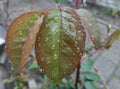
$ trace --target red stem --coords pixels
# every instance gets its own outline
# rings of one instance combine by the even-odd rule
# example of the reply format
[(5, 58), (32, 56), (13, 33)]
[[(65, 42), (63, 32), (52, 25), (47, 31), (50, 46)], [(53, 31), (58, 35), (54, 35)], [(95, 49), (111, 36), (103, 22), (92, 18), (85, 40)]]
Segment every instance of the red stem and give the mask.
[(98, 49), (90, 52), (87, 56), (82, 57), (80, 62), (77, 68), (77, 71), (75, 83), (75, 89), (78, 89), (78, 84), (80, 72), (80, 67), (81, 69), (80, 65), (83, 61), (87, 59), (91, 56), (99, 51), (104, 49), (104, 47), (102, 47)]
[(80, 7), (80, 0), (76, 0), (75, 4), (77, 9), (81, 8)]
[(77, 68), (77, 71), (75, 84), (75, 89), (78, 89), (78, 84), (80, 72), (80, 64), (81, 64), (80, 62)]
[(34, 0), (32, 0), (31, 3), (31, 10), (33, 10), (34, 2)]
[(81, 59), (81, 63), (88, 58), (99, 51), (103, 50), (104, 49), (106, 48), (102, 47), (98, 49), (90, 52), (87, 56), (83, 56)]

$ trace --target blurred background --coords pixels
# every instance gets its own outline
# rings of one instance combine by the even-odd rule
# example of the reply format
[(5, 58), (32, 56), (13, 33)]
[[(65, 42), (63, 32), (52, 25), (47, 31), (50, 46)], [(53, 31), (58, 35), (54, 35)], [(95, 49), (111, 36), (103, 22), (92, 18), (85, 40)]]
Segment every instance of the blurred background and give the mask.
[[(9, 71), (12, 69), (11, 64), (9, 60), (5, 51), (5, 42), (6, 32), (11, 22), (17, 17), (23, 13), (27, 11), (36, 10), (41, 10), (49, 8), (54, 6), (57, 4), (58, 0), (4, 0), (0, 0), (0, 89), (12, 89), (12, 85), (15, 85), (13, 84), (5, 84), (4, 81), (10, 77)], [(90, 11), (92, 14), (97, 20), (99, 26), (102, 31), (102, 35), (104, 36), (108, 25), (109, 26), (110, 26), (113, 32), (116, 29), (120, 28), (120, 0), (80, 0), (80, 8), (84, 8)], [(105, 80), (108, 85), (109, 89), (120, 89), (120, 48), (120, 39), (118, 40), (117, 40), (109, 50), (106, 50), (98, 53), (93, 56), (92, 55), (93, 62), (94, 60), (95, 65), (99, 70), (101, 74)], [(62, 6), (68, 6), (72, 8), (76, 9), (75, 2), (75, 0), (59, 0), (61, 3)], [(36, 87), (37, 85), (35, 80), (34, 82), (34, 78), (31, 78), (29, 85), (30, 86), (31, 84)], [(95, 84), (100, 87), (98, 88), (100, 89), (106, 89), (100, 84)], [(39, 88), (34, 88), (35, 89), (40, 89), (40, 85)], [(32, 89), (34, 89), (33, 88), (29, 88)]]

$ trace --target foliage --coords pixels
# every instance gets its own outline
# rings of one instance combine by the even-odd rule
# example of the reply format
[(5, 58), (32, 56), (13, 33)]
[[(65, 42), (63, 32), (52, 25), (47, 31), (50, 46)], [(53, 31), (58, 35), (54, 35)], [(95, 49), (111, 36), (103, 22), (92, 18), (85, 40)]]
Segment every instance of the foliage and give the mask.
[(112, 16), (117, 17), (118, 15), (118, 10), (116, 9), (112, 9), (112, 13), (111, 11)]
[[(78, 82), (76, 82), (79, 88), (83, 87), (85, 89), (96, 89), (96, 87), (93, 82), (93, 81), (101, 79), (100, 78), (97, 74), (90, 71), (91, 67), (92, 69), (93, 63), (92, 61), (89, 57), (88, 59), (83, 61), (82, 59), (81, 59), (84, 53), (85, 47), (85, 43), (88, 36), (89, 36), (91, 40), (94, 45), (95, 50), (97, 50), (103, 47), (104, 48), (109, 48), (114, 42), (114, 41), (118, 39), (120, 34), (120, 30), (119, 29), (115, 31), (110, 35), (106, 38), (104, 42), (101, 42), (101, 37), (100, 31), (95, 19), (90, 12), (84, 9), (82, 9), (74, 10), (68, 7), (63, 7), (63, 8), (59, 6), (52, 8), (41, 11), (34, 11), (28, 12), (22, 15), (15, 19), (8, 29), (6, 40), (6, 47), (8, 55), (11, 60), (13, 64), (14, 70), (14, 74), (19, 74), (20, 78), (24, 67), (28, 60), (31, 53), (31, 51), (35, 50), (36, 60), (43, 73), (45, 73), (51, 80), (50, 84), (52, 88), (55, 86), (60, 84), (60, 88), (66, 87), (69, 89), (73, 89), (73, 83), (71, 82), (71, 78), (66, 79), (65, 81), (61, 79), (68, 77), (67, 76), (69, 75), (75, 71), (79, 64), (81, 64), (81, 69), (77, 70), (82, 73)], [(37, 69), (36, 63), (29, 67), (29, 69)], [(88, 50), (85, 52), (89, 53), (86, 55), (90, 55)], [(66, 82), (66, 80), (68, 84), (65, 86)], [(83, 82), (84, 81), (84, 85), (81, 85)], [(46, 76), (44, 79), (47, 80)], [(54, 80), (55, 84), (53, 82)], [(20, 84), (15, 84), (18, 85)]]
[(104, 14), (109, 15), (111, 14), (111, 11), (112, 9), (108, 7), (103, 7), (101, 10)]
[[(81, 78), (79, 79), (78, 88), (79, 89), (81, 89), (81, 87), (84, 87), (84, 89), (97, 89), (96, 85), (92, 82), (97, 81), (101, 80), (100, 79), (100, 76), (97, 74), (93, 72), (90, 72), (92, 67), (93, 67), (93, 61), (90, 59), (89, 59), (85, 60), (81, 65), (82, 65), (81, 68), (82, 69), (81, 72)], [(64, 79), (63, 79), (61, 83), (60, 84), (60, 89), (65, 89), (63, 88), (68, 89), (74, 89), (74, 84), (73, 80), (69, 77)], [(44, 85), (44, 89), (47, 89), (48, 86), (46, 86), (49, 80), (49, 78), (46, 76), (44, 76), (44, 82), (45, 80)], [(50, 84), (49, 85), (50, 89), (56, 89), (56, 84), (51, 80), (50, 80)], [(73, 74), (74, 78), (76, 74), (76, 70)], [(82, 82), (85, 83), (83, 86), (80, 85)], [(90, 63), (88, 63), (88, 60), (89, 60)]]
[(68, 0), (53, 0), (57, 3), (68, 3)]
[(13, 77), (8, 81), (7, 82), (8, 84), (14, 82), (15, 84), (15, 85), (14, 89), (22, 89), (25, 85), (26, 87), (27, 81), (24, 80), (24, 78), (14, 77)]
[(101, 10), (104, 14), (114, 16), (112, 17), (116, 17), (118, 14), (118, 10), (117, 9), (113, 9), (108, 7), (103, 7)]

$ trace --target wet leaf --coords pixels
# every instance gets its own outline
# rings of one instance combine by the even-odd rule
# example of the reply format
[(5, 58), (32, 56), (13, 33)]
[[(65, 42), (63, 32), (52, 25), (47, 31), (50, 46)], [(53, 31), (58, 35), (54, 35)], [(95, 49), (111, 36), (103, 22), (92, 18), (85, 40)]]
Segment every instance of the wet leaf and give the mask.
[(79, 9), (75, 11), (80, 15), (80, 16), (85, 27), (87, 32), (88, 32), (89, 35), (96, 49), (100, 47), (101, 47), (102, 43), (101, 44), (101, 39), (100, 35), (101, 35), (99, 27), (95, 19), (90, 12), (84, 9)]
[(30, 30), (31, 30), (30, 28), (34, 25), (34, 21), (38, 19), (41, 14), (42, 13), (38, 11), (34, 11), (32, 12), (28, 12), (23, 14), (14, 20), (13, 22), (8, 29), (6, 40), (6, 49), (9, 57), (13, 64), (15, 74), (18, 70), (18, 67), (20, 62), (20, 58), (22, 51), (22, 47), (26, 39), (27, 35), (28, 35)]
[(111, 35), (106, 38), (105, 43), (105, 48), (108, 48), (106, 49), (110, 48), (113, 43), (117, 40), (118, 40), (118, 39), (120, 36), (120, 29), (118, 29), (111, 34)]
[(50, 79), (54, 80), (57, 85), (59, 84), (62, 79), (62, 78), (66, 77), (73, 72), (79, 63), (81, 58), (83, 54), (85, 43), (86, 33), (85, 35), (84, 29), (81, 23), (81, 20), (75, 11), (69, 8), (55, 8), (47, 12), (47, 14), (43, 25), (43, 28), (41, 28), (39, 33), (38, 34), (35, 45), (35, 50), (38, 63), (40, 67), (43, 71)]
[(85, 82), (85, 88), (88, 89), (98, 89), (92, 81), (89, 81)]
[(43, 20), (44, 16), (43, 14), (41, 17), (40, 16), (38, 20), (36, 20), (34, 25), (31, 29), (29, 34), (26, 38), (25, 44), (24, 42), (22, 49), (24, 49), (22, 51), (20, 63), (20, 72), (22, 72), (22, 70), (24, 67), (24, 66), (26, 63), (31, 52), (31, 50), (32, 50), (35, 43), (36, 38), (37, 34), (39, 31), (42, 25), (44, 18)]

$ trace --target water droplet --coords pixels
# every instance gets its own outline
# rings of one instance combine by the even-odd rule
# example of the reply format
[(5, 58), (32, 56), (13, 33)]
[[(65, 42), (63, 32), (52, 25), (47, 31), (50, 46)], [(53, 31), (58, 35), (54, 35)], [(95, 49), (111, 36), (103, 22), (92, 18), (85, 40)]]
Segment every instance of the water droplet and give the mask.
[(75, 55), (75, 53), (72, 54)]
[(81, 33), (81, 31), (79, 30), (75, 32), (77, 33), (75, 34), (80, 35)]
[(54, 31), (56, 32), (56, 33), (60, 31), (58, 29)]
[(49, 38), (45, 38), (46, 43), (47, 42)]
[(57, 59), (58, 57), (58, 55), (56, 54), (54, 54), (53, 59)]
[(70, 66), (72, 66), (71, 62), (69, 65)]
[(77, 47), (78, 43), (79, 42), (75, 41), (75, 47)]
[(91, 27), (92, 27), (92, 24), (87, 24)]
[(82, 53), (80, 53), (80, 56), (82, 56)]
[(50, 61), (47, 61), (47, 64), (50, 64)]
[(57, 40), (58, 43), (60, 43), (60, 40)]
[(54, 50), (55, 49), (55, 45), (52, 45), (51, 49)]
[(78, 46), (77, 48), (77, 52), (80, 52), (80, 48)]

